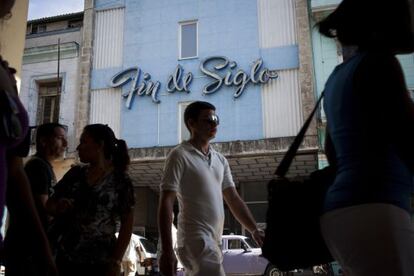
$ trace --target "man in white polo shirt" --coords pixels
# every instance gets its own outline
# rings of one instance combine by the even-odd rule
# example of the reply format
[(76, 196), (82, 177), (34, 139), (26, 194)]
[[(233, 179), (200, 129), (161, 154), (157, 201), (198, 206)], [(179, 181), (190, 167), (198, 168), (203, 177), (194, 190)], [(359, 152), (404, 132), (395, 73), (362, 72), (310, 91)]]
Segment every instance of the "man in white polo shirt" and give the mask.
[(172, 244), (171, 231), (173, 207), (176, 197), (179, 205), (177, 251), (179, 258), (185, 269), (187, 276), (198, 275), (214, 276), (225, 275), (222, 265), (222, 255), (220, 245), (224, 222), (223, 198), (238, 221), (248, 229), (258, 244), (262, 245), (263, 232), (257, 228), (256, 223), (251, 213), (236, 191), (228, 163), (225, 157), (216, 151), (210, 146), (209, 141), (215, 137), (219, 123), (219, 119), (215, 112), (215, 108), (211, 103), (197, 101), (191, 104), (186, 109), (184, 115), (184, 121), (191, 134), (191, 138), (179, 145), (171, 151), (165, 163), (164, 174), (161, 185), (161, 195), (158, 214), (158, 221), (162, 245), (160, 261), (160, 270), (165, 276), (175, 275), (175, 264), (176, 260)]

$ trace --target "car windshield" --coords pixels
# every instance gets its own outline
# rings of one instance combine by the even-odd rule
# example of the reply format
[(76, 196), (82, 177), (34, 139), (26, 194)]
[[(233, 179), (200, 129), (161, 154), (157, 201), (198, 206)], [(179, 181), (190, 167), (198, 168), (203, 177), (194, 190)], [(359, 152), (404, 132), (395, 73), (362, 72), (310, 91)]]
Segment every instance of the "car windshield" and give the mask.
[(247, 244), (248, 244), (250, 248), (259, 248), (259, 247), (256, 243), (255, 241), (250, 238), (246, 238), (244, 239)]
[(144, 247), (146, 252), (153, 254), (156, 254), (156, 246), (151, 242), (146, 239), (141, 238), (140, 241), (143, 246)]

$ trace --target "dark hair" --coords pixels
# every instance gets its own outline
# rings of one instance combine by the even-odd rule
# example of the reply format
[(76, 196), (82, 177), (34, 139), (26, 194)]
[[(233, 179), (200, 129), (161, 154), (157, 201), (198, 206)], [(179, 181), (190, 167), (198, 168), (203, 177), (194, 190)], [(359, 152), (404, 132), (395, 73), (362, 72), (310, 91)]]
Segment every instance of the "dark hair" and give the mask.
[(190, 130), (188, 123), (189, 119), (197, 120), (202, 110), (216, 110), (215, 106), (210, 103), (203, 101), (197, 101), (188, 105), (185, 110), (184, 115), (184, 120), (186, 127)]
[(57, 128), (61, 128), (65, 130), (66, 132), (66, 126), (63, 125), (58, 123), (46, 123), (41, 125), (37, 126), (36, 131), (36, 151), (39, 152), (43, 152), (44, 150), (43, 146), (42, 145), (41, 140), (45, 138), (52, 138), (55, 134), (55, 129)]
[(381, 49), (390, 50), (397, 53), (408, 53), (414, 51), (414, 38), (412, 30), (410, 10), (408, 0), (394, 0), (390, 1), (384, 0), (343, 0), (334, 12), (318, 23), (319, 32), (324, 35), (331, 38), (335, 37), (344, 45), (355, 45), (362, 49)]
[(11, 0), (5, 1), (6, 0), (1, 0), (0, 11), (0, 19), (4, 18), (7, 19), (11, 17), (11, 10), (13, 7), (15, 3), (15, 0)]
[(115, 170), (121, 172), (125, 172), (130, 162), (127, 145), (125, 141), (120, 139), (117, 139), (112, 129), (108, 125), (98, 124), (92, 124), (84, 127), (84, 132), (91, 136), (92, 139), (97, 143), (103, 143), (104, 151), (104, 157), (109, 160), (111, 160)]

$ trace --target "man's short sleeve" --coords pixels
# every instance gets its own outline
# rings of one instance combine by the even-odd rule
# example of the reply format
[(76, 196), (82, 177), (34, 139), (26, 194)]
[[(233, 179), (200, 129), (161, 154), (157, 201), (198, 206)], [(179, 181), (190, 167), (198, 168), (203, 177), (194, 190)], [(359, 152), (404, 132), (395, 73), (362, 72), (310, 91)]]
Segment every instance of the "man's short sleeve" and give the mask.
[(174, 149), (168, 156), (166, 160), (164, 168), (164, 172), (161, 183), (160, 187), (162, 191), (173, 191), (177, 192), (184, 170), (184, 166), (182, 154), (179, 150)]
[(233, 187), (235, 186), (231, 172), (231, 170), (228, 162), (226, 158), (222, 156), (223, 160), (224, 172), (222, 186), (222, 190), (225, 190), (226, 188)]

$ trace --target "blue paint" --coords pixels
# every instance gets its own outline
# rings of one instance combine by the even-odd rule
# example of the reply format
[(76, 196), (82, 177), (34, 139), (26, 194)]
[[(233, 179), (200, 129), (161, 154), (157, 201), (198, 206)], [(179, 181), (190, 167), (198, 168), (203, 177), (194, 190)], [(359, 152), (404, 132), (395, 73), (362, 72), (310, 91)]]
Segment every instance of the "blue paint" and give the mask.
[[(157, 0), (126, 0), (120, 1), (96, 0), (95, 8), (125, 4), (123, 64), (122, 68), (113, 68), (102, 70), (92, 70), (92, 90), (106, 87), (112, 75), (128, 67), (137, 66), (141, 68), (142, 72), (151, 74), (152, 81), (161, 81), (161, 87), (159, 93), (160, 104), (153, 103), (150, 97), (136, 96), (131, 109), (126, 108), (123, 100), (121, 112), (122, 136), (130, 147), (172, 146), (179, 143), (179, 103), (200, 100), (209, 101), (217, 107), (217, 113), (220, 117), (219, 131), (215, 141), (219, 142), (239, 140), (255, 140), (264, 138), (263, 127), (261, 89), (259, 85), (249, 84), (239, 98), (234, 99), (235, 87), (223, 87), (216, 93), (204, 96), (201, 92), (204, 86), (212, 81), (199, 70), (200, 62), (208, 56), (225, 56), (239, 64), (237, 68), (249, 72), (253, 62), (263, 56), (264, 67), (271, 69), (285, 69), (298, 68), (298, 49), (297, 45), (260, 50), (258, 34), (257, 2), (248, 0), (211, 0), (207, 1), (193, 0)], [(178, 60), (179, 51), (178, 46), (179, 21), (198, 20), (198, 58), (185, 60)], [(178, 63), (184, 68), (184, 74), (191, 71), (194, 76), (189, 93), (181, 92), (168, 93), (165, 88), (169, 75), (173, 73)], [(122, 89), (129, 89), (128, 84)]]
[(125, 0), (95, 0), (95, 1), (94, 5), (96, 10), (100, 10), (114, 8), (123, 7), (125, 3)]
[(92, 90), (99, 89), (103, 89), (108, 88), (111, 78), (117, 73), (123, 69), (124, 68), (118, 67), (114, 67), (116, 68), (96, 69), (92, 70), (91, 73), (91, 88)]
[(290, 46), (280, 47), (261, 49), (261, 56), (265, 63), (265, 67), (272, 69), (282, 70), (299, 68), (299, 50), (298, 45), (292, 45)]

